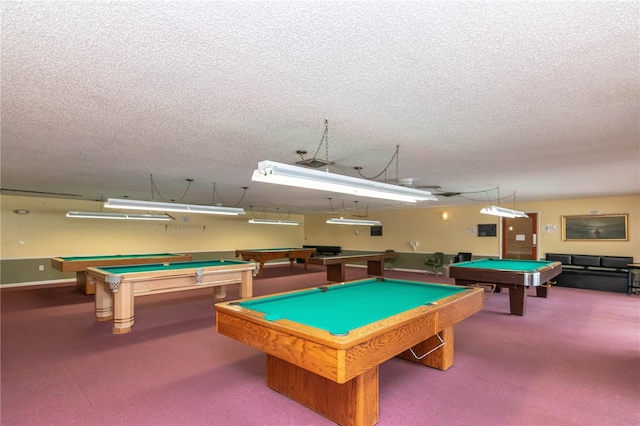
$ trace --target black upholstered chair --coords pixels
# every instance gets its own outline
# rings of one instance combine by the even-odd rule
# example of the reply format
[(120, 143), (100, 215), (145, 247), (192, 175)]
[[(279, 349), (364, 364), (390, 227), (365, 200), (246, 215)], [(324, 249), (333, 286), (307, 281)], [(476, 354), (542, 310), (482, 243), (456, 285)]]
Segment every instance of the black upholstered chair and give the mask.
[(424, 272), (427, 274), (432, 273), (436, 275), (440, 275), (436, 268), (440, 268), (443, 266), (444, 254), (441, 252), (434, 253), (425, 260), (424, 264), (433, 268), (434, 269), (431, 271), (428, 270)]
[(463, 262), (472, 260), (472, 253), (468, 252), (459, 252), (453, 259), (453, 263)]

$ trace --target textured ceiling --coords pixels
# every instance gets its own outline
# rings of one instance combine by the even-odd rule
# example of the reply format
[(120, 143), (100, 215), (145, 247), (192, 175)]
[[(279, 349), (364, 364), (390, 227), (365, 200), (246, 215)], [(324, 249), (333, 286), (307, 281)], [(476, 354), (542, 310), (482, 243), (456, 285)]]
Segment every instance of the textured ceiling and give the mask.
[[(380, 209), (399, 206), (393, 203), (251, 182), (251, 174), (261, 159), (293, 164), (302, 159), (297, 150), (325, 159), (327, 144), (320, 142), (328, 119), (329, 171), (356, 177), (356, 165), (364, 176), (373, 177), (390, 167), (378, 179), (412, 178), (415, 185), (440, 185), (443, 191), (466, 192), (501, 189), (445, 198), (420, 205), (435, 206), (492, 201), (516, 192), (517, 201), (640, 194), (640, 2), (20, 2), (2, 1), (2, 77), (1, 182), (4, 194), (71, 193), (82, 199), (123, 197), (238, 206), (274, 212), (311, 213), (340, 208)], [(392, 158), (399, 144), (398, 165)]]

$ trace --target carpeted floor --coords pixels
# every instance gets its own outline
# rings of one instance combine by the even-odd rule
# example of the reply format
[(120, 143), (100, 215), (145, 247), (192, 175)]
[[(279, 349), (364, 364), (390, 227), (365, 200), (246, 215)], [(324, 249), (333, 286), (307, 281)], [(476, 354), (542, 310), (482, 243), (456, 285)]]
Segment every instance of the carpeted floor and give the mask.
[[(265, 354), (215, 332), (215, 313), (210, 289), (136, 298), (136, 321), (131, 333), (112, 336), (110, 323), (94, 321), (93, 298), (82, 294), (71, 284), (1, 290), (1, 425), (328, 425), (333, 423), (265, 386)], [(564, 288), (552, 288), (548, 299), (538, 299), (530, 289), (525, 317), (509, 316), (508, 291), (488, 297), (484, 310), (455, 326), (455, 366), (444, 372), (395, 358), (380, 366), (380, 425), (640, 425), (640, 296)], [(264, 276), (254, 279), (255, 296), (327, 283), (324, 267), (266, 267)], [(452, 282), (447, 279), (417, 273), (390, 271), (389, 277), (436, 282)], [(348, 279), (366, 278), (366, 269), (348, 268)], [(228, 299), (238, 298), (236, 286), (228, 287)]]

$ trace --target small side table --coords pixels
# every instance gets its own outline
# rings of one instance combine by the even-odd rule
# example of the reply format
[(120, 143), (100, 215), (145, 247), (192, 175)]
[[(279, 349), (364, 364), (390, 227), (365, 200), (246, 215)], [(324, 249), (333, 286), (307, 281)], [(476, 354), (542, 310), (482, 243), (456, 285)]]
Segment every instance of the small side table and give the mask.
[[(632, 294), (632, 293), (636, 292), (640, 294), (640, 263), (627, 264), (628, 270), (628, 295)], [(634, 270), (638, 272), (634, 274)]]

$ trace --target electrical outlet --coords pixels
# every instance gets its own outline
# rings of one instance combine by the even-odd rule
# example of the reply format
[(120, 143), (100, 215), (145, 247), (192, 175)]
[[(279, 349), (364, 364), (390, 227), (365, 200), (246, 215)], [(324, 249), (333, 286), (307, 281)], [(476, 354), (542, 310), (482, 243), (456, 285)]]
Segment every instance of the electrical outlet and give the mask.
[(40, 271), (44, 271), (44, 265), (39, 265), (38, 270)]

